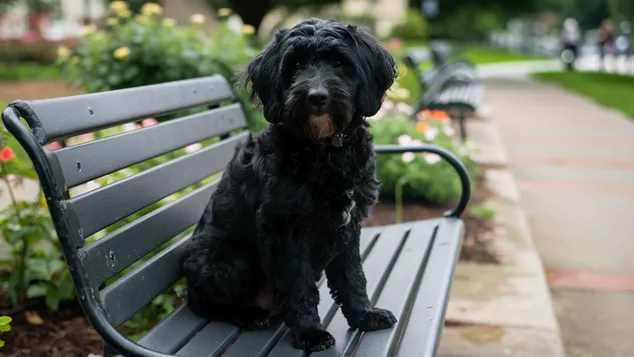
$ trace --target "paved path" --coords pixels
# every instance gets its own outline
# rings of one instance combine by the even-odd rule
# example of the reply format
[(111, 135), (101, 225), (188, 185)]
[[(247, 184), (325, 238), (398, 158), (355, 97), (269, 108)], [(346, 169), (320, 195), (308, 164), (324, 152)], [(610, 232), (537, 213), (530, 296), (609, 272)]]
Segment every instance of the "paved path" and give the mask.
[(533, 236), (546, 268), (568, 357), (630, 357), (634, 355), (634, 341), (632, 327), (634, 314), (634, 121), (610, 110), (599, 107), (580, 97), (568, 94), (553, 86), (531, 82), (525, 79), (488, 79), (486, 101), (491, 107), (491, 118), (499, 127), (508, 152), (510, 165), (521, 191), (522, 202), (527, 212)]

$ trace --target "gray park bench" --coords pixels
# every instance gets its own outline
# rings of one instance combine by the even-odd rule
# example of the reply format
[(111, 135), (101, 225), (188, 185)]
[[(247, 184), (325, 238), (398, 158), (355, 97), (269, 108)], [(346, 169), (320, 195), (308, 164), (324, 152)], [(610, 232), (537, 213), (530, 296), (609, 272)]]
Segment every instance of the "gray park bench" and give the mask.
[[(461, 138), (464, 142), (467, 134), (465, 120), (474, 114), (483, 101), (484, 91), (483, 85), (477, 75), (474, 64), (468, 60), (459, 58), (454, 48), (448, 43), (439, 41), (431, 44), (428, 48), (411, 49), (407, 54), (404, 60), (406, 65), (415, 73), (422, 95), (418, 102), (415, 112), (417, 113), (425, 109), (434, 110), (442, 110), (448, 112), (451, 117), (458, 120)], [(420, 71), (420, 65), (431, 60), (433, 67), (425, 71)]]
[[(119, 333), (118, 328), (156, 297), (181, 279), (181, 256), (188, 236), (166, 248), (112, 282), (107, 281), (174, 237), (196, 224), (219, 181), (214, 181), (115, 230), (98, 240), (87, 243), (86, 238), (145, 207), (223, 170), (233, 156), (236, 145), (247, 138), (245, 114), (231, 87), (222, 76), (207, 77), (86, 95), (31, 101), (14, 101), (1, 113), (4, 124), (26, 150), (37, 172), (80, 303), (89, 321), (103, 339), (104, 356), (122, 355), (132, 357), (201, 356), (307, 356), (306, 352), (292, 348), (287, 328), (279, 322), (267, 329), (253, 332), (242, 331), (233, 325), (207, 320), (192, 313), (185, 302), (135, 343)], [(440, 218), (364, 229), (360, 241), (369, 294), (374, 304), (392, 310), (399, 320), (396, 326), (387, 330), (364, 333), (349, 328), (323, 281), (318, 282), (321, 296), (319, 312), (324, 324), (337, 340), (335, 347), (312, 356), (434, 356), (441, 334), (452, 277), (464, 234), (464, 225), (460, 218), (470, 198), (469, 178), (463, 164), (452, 154), (436, 146), (404, 147), (377, 144), (376, 153), (396, 154), (408, 151), (437, 153), (458, 171), (463, 190), (458, 206)], [(105, 175), (214, 136), (221, 140), (199, 150), (76, 197), (70, 197), (69, 189)], [(163, 122), (156, 125), (56, 150), (49, 150), (43, 146), (51, 142), (149, 117), (158, 116), (200, 106), (212, 109)]]

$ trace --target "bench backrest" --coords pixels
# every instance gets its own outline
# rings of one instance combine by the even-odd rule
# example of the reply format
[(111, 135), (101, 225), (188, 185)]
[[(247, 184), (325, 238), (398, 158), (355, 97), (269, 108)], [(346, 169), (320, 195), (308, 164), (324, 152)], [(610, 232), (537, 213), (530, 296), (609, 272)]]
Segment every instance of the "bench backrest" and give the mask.
[[(107, 92), (54, 99), (13, 102), (3, 113), (3, 121), (8, 130), (18, 139), (29, 155), (39, 176), (60, 242), (82, 305), (92, 323), (99, 331), (106, 320), (116, 328), (181, 278), (180, 258), (186, 239), (174, 243), (128, 273), (106, 286), (106, 281), (163, 245), (171, 239), (196, 224), (217, 184), (217, 180), (206, 184), (181, 198), (154, 210), (89, 244), (84, 243), (87, 237), (164, 198), (223, 170), (234, 154), (236, 145), (247, 138), (248, 131), (236, 132), (246, 127), (245, 115), (228, 82), (221, 75)], [(213, 137), (222, 139), (195, 152), (177, 158), (76, 197), (70, 197), (68, 189), (144, 161)], [(214, 108), (147, 127), (56, 150), (44, 149), (45, 144), (69, 137), (152, 117), (178, 112), (197, 107)], [(18, 117), (24, 118), (28, 125), (23, 124)]]

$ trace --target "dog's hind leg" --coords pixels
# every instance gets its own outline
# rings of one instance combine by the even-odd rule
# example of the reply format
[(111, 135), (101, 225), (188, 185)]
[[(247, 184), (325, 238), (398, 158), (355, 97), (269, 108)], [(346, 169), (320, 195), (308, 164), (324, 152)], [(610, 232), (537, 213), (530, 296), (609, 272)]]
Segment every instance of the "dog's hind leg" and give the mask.
[(252, 330), (268, 327), (270, 312), (257, 306), (257, 298), (264, 281), (258, 268), (257, 257), (227, 241), (220, 243), (205, 238), (198, 240), (193, 240), (186, 254), (183, 266), (188, 288), (188, 306), (195, 313), (210, 319), (234, 324), (242, 328)]

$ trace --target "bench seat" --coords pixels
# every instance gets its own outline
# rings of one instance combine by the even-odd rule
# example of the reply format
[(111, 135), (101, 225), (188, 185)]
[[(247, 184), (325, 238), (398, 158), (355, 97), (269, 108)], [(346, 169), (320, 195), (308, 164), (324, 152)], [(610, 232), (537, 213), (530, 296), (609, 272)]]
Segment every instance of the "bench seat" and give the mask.
[[(398, 324), (391, 329), (360, 334), (358, 330), (349, 329), (347, 322), (330, 296), (327, 286), (322, 279), (319, 284), (321, 297), (319, 312), (324, 324), (337, 341), (334, 349), (312, 354), (312, 356), (345, 356), (355, 346), (358, 356), (380, 357), (385, 356), (433, 356), (442, 328), (453, 269), (459, 253), (464, 226), (460, 220), (432, 219), (424, 221), (364, 229), (361, 238), (361, 247), (364, 269), (368, 282), (368, 294), (378, 306), (392, 310), (399, 320)], [(243, 332), (233, 325), (219, 322), (209, 322), (193, 314), (186, 306), (182, 306), (155, 327), (139, 341), (141, 345), (161, 352), (193, 357), (216, 356), (257, 356), (302, 357), (305, 353), (292, 347), (288, 330), (282, 323), (277, 323), (264, 330)]]

